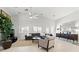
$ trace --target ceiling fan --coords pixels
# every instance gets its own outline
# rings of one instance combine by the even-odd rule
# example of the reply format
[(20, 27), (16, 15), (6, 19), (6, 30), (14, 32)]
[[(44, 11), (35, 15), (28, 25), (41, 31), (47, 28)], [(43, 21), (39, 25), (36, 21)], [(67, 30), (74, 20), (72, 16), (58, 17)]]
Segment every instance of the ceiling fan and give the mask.
[(28, 14), (30, 19), (36, 19), (42, 14), (34, 13), (31, 6), (30, 8), (26, 8), (25, 10)]

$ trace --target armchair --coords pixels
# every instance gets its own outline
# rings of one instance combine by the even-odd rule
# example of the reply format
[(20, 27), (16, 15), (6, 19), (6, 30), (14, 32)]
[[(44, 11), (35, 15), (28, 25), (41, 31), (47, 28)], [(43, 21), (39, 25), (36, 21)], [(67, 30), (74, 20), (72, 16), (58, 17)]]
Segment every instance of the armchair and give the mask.
[(41, 47), (43, 48), (48, 52), (49, 49), (53, 47), (54, 47), (54, 42), (55, 44), (54, 39), (47, 38), (49, 39), (40, 39), (38, 42), (38, 48)]

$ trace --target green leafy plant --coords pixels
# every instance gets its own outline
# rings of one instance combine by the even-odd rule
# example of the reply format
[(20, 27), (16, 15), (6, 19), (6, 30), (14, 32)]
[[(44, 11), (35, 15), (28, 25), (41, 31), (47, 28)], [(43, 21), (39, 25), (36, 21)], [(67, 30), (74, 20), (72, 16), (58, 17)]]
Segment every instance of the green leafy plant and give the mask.
[(11, 30), (13, 25), (11, 21), (11, 19), (6, 16), (5, 16), (2, 14), (0, 14), (0, 28), (2, 36), (3, 41), (4, 40), (7, 40), (7, 38), (10, 34), (12, 31), (13, 30)]

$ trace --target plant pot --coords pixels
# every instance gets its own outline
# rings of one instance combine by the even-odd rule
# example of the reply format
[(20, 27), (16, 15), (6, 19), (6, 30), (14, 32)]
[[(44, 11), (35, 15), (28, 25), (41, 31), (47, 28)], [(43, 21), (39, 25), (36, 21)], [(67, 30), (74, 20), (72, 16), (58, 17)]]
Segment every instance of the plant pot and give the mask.
[(12, 44), (12, 41), (10, 40), (6, 40), (8, 41), (3, 41), (2, 44), (3, 48), (6, 49), (10, 48)]

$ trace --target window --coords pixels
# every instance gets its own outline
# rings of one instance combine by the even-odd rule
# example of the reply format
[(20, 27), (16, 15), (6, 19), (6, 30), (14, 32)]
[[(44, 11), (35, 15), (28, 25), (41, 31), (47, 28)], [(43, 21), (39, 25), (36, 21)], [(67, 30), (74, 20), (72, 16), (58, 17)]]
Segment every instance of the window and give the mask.
[(42, 27), (38, 27), (38, 32), (41, 33), (42, 31)]
[(46, 31), (46, 33), (49, 33), (49, 28), (47, 26)]
[(29, 26), (25, 26), (27, 27), (22, 27), (21, 29), (21, 33), (29, 33)]
[(37, 26), (34, 26), (33, 28), (34, 32), (37, 32), (38, 30)]
[(28, 33), (29, 31), (29, 26), (28, 26), (25, 28)]

